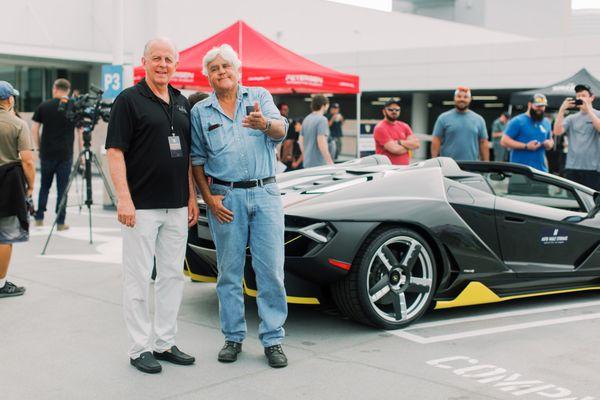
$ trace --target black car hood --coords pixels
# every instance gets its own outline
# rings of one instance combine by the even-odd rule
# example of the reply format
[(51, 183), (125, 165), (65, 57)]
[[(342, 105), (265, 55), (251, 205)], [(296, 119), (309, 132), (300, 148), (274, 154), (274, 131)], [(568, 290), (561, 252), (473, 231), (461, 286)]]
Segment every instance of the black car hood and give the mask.
[(403, 201), (419, 199), (423, 203), (445, 201), (445, 196), (442, 170), (438, 167), (417, 168), (405, 167), (376, 166), (362, 169), (318, 168), (304, 170), (302, 174), (286, 174), (281, 180), (278, 176), (279, 185), (286, 214), (321, 219), (368, 219), (369, 211), (387, 207), (401, 207)]

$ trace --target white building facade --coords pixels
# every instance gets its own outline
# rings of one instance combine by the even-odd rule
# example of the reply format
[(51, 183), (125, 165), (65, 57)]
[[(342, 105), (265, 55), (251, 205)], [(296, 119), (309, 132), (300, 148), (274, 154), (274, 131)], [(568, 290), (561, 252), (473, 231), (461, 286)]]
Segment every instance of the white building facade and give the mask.
[[(571, 12), (569, 0), (394, 0), (394, 12), (382, 12), (320, 0), (287, 1), (283, 0), (256, 0), (251, 2), (231, 0), (215, 2), (184, 0), (27, 0), (3, 4), (4, 30), (0, 46), (0, 80), (8, 80), (21, 90), (20, 109), (29, 112), (42, 100), (49, 97), (52, 82), (59, 77), (69, 78), (76, 89), (85, 92), (90, 83), (99, 84), (101, 65), (121, 61), (130, 66), (139, 64), (144, 43), (154, 36), (169, 36), (183, 49), (205, 39), (240, 19), (283, 46), (332, 68), (360, 75), (364, 113), (370, 118), (378, 117), (382, 99), (391, 96), (401, 96), (403, 100), (403, 117), (412, 123), (415, 132), (428, 133), (436, 113), (450, 107), (451, 91), (458, 85), (468, 86), (482, 98), (475, 103), (489, 119), (508, 106), (507, 99), (511, 91), (544, 86), (562, 79), (585, 67), (593, 74), (600, 76), (600, 50), (593, 26), (599, 14)], [(351, 119), (355, 109), (353, 99), (336, 98)], [(298, 115), (308, 110), (306, 101), (296, 98)], [(119, 39), (119, 21), (123, 21), (123, 40)], [(122, 50), (118, 56), (114, 54), (115, 45)]]

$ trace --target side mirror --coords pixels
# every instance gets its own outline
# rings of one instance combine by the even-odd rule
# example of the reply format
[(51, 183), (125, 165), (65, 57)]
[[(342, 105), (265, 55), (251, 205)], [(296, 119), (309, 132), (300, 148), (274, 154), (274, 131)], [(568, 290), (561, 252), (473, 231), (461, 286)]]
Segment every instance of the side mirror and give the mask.
[(600, 192), (595, 192), (593, 196), (595, 205), (590, 211), (587, 216), (587, 218), (594, 218), (600, 211)]
[(571, 216), (567, 217), (562, 221), (574, 223), (578, 223), (586, 219), (593, 219), (600, 211), (600, 192), (595, 192), (593, 196), (594, 200), (594, 206), (585, 217), (577, 216)]

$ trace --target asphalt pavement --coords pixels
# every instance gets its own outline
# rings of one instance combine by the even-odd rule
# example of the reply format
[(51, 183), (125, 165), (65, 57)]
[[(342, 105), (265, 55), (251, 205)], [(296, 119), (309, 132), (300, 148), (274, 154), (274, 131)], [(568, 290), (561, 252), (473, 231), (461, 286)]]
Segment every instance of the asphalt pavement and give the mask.
[(245, 299), (249, 333), (239, 360), (233, 364), (221, 364), (215, 359), (224, 339), (219, 329), (218, 304), (214, 284), (187, 282), (179, 318), (178, 347), (196, 356), (196, 365), (180, 366), (163, 363), (163, 372), (157, 375), (142, 374), (128, 364), (126, 334), (122, 314), (120, 258), (121, 254), (120, 230), (115, 213), (101, 208), (101, 182), (95, 178), (92, 214), (93, 244), (89, 243), (89, 216), (86, 208), (79, 209), (81, 183), (72, 188), (67, 220), (72, 229), (53, 234), (46, 255), (40, 256), (54, 214), (49, 212), (44, 228), (32, 228), (29, 243), (15, 245), (9, 279), (28, 288), (25, 296), (0, 299), (0, 315), (4, 324), (0, 334), (0, 399), (383, 399), (449, 400), (492, 399), (600, 399), (600, 381), (597, 377), (600, 364), (600, 294), (593, 292), (520, 300), (483, 306), (434, 311), (409, 328), (401, 331), (384, 331), (361, 325), (344, 318), (331, 306), (290, 306), (284, 347), (290, 361), (288, 368), (276, 370), (268, 367), (257, 334), (258, 319), (255, 300)]

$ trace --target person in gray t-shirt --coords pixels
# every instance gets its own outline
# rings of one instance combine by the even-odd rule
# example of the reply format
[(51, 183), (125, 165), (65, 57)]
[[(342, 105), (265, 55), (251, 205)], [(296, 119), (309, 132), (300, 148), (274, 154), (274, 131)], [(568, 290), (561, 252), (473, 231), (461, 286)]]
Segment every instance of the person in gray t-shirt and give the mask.
[[(575, 86), (576, 99), (581, 101), (580, 105), (576, 104), (575, 99), (571, 98), (565, 99), (560, 108), (556, 119), (553, 131), (555, 135), (565, 134), (568, 139), (568, 150), (565, 171), (565, 178), (579, 183), (600, 191), (600, 111), (593, 109), (592, 103), (595, 98), (592, 93), (590, 86), (580, 84)], [(578, 108), (580, 111), (565, 118), (565, 112), (571, 108)]]
[(302, 150), (304, 158), (303, 164), (305, 168), (320, 166), (334, 163), (328, 149), (328, 145), (329, 127), (328, 122), (324, 115), (330, 105), (326, 97), (321, 95), (317, 95), (312, 98), (311, 105), (312, 113), (305, 117), (303, 121), (299, 141), (299, 145)]
[(489, 150), (487, 129), (485, 124), (485, 120), (478, 114), (468, 109), (471, 99), (471, 94), (469, 89), (464, 87), (459, 87), (455, 92), (454, 97), (455, 109), (442, 113), (438, 118), (434, 126), (431, 148), (431, 156), (435, 157), (439, 156), (450, 157), (456, 160), (478, 160), (479, 156), (485, 161), (489, 161)]

